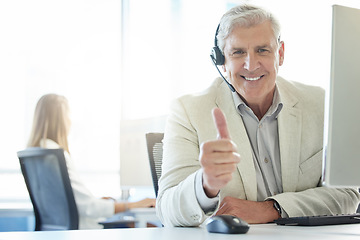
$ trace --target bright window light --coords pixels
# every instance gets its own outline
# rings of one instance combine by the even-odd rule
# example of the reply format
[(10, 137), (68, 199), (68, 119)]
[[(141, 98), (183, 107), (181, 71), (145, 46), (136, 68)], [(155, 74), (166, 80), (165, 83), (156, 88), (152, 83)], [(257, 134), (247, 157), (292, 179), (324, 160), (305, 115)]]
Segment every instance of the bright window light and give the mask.
[[(230, 7), (241, 2), (248, 2), (266, 7), (278, 17), (282, 26), (282, 38), (285, 42), (285, 60), (279, 74), (287, 79), (320, 86), (326, 88), (330, 75), (331, 39), (331, 4), (360, 8), (359, 0), (298, 1), (278, 0), (255, 0), (251, 1), (227, 0), (66, 0), (59, 1), (37, 0), (0, 1), (0, 133), (1, 156), (0, 175), (0, 199), (28, 198), (20, 171), (16, 152), (25, 148), (31, 125), (32, 117), (37, 100), (44, 94), (52, 92), (64, 95), (69, 99), (73, 124), (70, 139), (70, 150), (77, 167), (88, 187), (97, 196), (110, 195), (115, 196), (120, 193), (120, 151), (121, 137), (121, 121), (126, 126), (133, 126), (136, 121), (147, 127), (145, 120), (164, 119), (168, 112), (169, 103), (175, 98), (184, 94), (201, 91), (209, 86), (218, 73), (211, 63), (209, 55), (214, 43), (215, 30), (223, 13)], [(138, 152), (125, 152), (121, 164), (132, 169), (148, 168), (145, 143), (141, 141)], [(127, 129), (125, 142), (136, 149), (138, 141), (131, 139), (131, 130)], [(126, 179), (128, 185), (136, 180)], [(142, 132), (135, 136), (142, 139)], [(129, 166), (136, 161), (137, 167)], [(144, 176), (135, 173), (127, 175)], [(145, 183), (149, 183), (149, 174)]]

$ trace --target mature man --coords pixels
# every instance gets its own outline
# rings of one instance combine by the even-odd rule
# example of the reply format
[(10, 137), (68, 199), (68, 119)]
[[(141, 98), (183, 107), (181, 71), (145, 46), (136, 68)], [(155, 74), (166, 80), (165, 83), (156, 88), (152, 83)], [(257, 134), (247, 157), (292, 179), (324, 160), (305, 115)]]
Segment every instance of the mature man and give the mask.
[(159, 184), (159, 193), (156, 206), (158, 215), (165, 226), (197, 226), (214, 213), (235, 215), (250, 223), (268, 223), (280, 217), (348, 213), (355, 213), (360, 197), (356, 189), (331, 189), (320, 186), (322, 158), (324, 101), (324, 91), (319, 88), (285, 80), (278, 76), (278, 70), (284, 60), (284, 44), (280, 39), (280, 26), (272, 14), (258, 7), (247, 5), (241, 5), (229, 10), (222, 18), (216, 36), (215, 44), (218, 45), (212, 58), (217, 65), (222, 65), (223, 71), (228, 74), (226, 79), (219, 78), (206, 90), (200, 94), (181, 97), (174, 102), (165, 130), (162, 175)]

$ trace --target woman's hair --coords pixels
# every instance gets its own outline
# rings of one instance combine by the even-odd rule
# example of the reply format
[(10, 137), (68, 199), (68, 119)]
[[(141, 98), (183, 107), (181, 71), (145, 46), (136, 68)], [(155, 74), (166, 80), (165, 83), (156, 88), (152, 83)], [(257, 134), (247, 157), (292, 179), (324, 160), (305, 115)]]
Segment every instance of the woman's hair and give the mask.
[(60, 147), (69, 152), (68, 139), (67, 139), (70, 127), (69, 111), (69, 107), (67, 99), (63, 96), (58, 95), (54, 94), (46, 94), (40, 98), (36, 106), (33, 122), (32, 129), (28, 143), (28, 147), (40, 147), (41, 140), (51, 139), (57, 143)]
[(269, 12), (259, 7), (251, 5), (246, 4), (240, 5), (233, 8), (224, 14), (220, 21), (220, 25), (219, 30), (217, 36), (218, 46), (222, 53), (224, 49), (225, 45), (225, 39), (230, 35), (232, 31), (235, 26), (248, 27), (255, 26), (264, 22), (265, 21), (270, 21), (273, 30), (274, 36), (278, 42), (280, 39), (280, 25), (277, 19)]

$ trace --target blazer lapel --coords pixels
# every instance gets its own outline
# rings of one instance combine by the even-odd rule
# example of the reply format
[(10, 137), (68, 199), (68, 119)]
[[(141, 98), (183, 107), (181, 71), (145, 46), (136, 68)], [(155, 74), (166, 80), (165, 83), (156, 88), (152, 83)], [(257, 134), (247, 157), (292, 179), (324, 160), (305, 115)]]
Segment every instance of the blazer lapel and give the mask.
[[(285, 104), (278, 118), (279, 143), (280, 147), (281, 167), (283, 187), (283, 192), (292, 192), (296, 190), (299, 171), (297, 166), (299, 166), (302, 123), (302, 111), (293, 107), (298, 103), (298, 99), (291, 93), (279, 86), (279, 90), (282, 102)], [(256, 173), (253, 161), (251, 146), (248, 138), (247, 133), (240, 115), (235, 110), (232, 95), (225, 84), (220, 84), (216, 101), (218, 107), (222, 109), (227, 119), (229, 129), (236, 129), (230, 132), (233, 141), (237, 144), (239, 153), (241, 156), (241, 160), (238, 166), (238, 170), (242, 179), (247, 199), (255, 201), (257, 200), (257, 190)]]
[(218, 92), (216, 102), (219, 108), (221, 108), (224, 113), (226, 117), (228, 126), (232, 140), (234, 141), (238, 148), (238, 151), (241, 157), (241, 160), (237, 167), (241, 177), (244, 187), (247, 200), (257, 201), (257, 190), (256, 173), (253, 160), (251, 147), (246, 130), (243, 123), (241, 116), (237, 112), (234, 106), (232, 95), (228, 88), (225, 84), (220, 84)]
[(296, 190), (298, 180), (298, 176), (299, 172), (298, 169), (300, 158), (300, 153), (302, 122), (302, 115), (301, 110), (294, 108), (294, 107), (298, 100), (285, 90), (286, 91), (281, 92), (281, 96), (284, 106), (278, 118), (279, 143), (280, 147), (281, 168), (282, 176), (283, 192), (292, 192)]

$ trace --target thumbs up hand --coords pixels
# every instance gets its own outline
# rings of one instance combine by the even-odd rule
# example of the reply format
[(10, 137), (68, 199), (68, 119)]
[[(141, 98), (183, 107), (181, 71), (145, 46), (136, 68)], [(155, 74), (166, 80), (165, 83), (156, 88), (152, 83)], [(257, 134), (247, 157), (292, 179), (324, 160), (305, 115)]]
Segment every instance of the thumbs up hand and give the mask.
[(224, 115), (219, 108), (214, 108), (212, 112), (214, 121), (218, 134), (218, 139), (202, 143), (200, 147), (200, 163), (203, 169), (203, 187), (208, 197), (215, 197), (218, 193), (232, 178), (232, 173), (236, 170), (236, 166), (240, 160), (240, 156), (237, 152), (237, 148), (235, 144), (231, 140), (229, 132), (227, 127), (227, 123)]
[(222, 111), (218, 108), (214, 108), (212, 112), (213, 116), (213, 118), (218, 134), (218, 139), (230, 139), (230, 135), (228, 131), (227, 124), (225, 117)]

